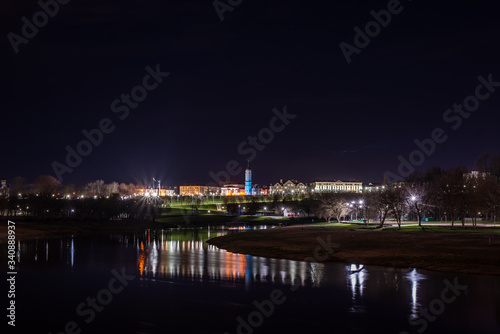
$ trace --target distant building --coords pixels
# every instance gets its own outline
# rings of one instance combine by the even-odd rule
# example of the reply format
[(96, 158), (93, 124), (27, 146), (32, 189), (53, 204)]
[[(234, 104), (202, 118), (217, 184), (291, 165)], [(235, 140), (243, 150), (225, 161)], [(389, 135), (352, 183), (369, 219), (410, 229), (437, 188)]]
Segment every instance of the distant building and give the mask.
[(178, 187), (174, 187), (165, 189), (164, 188), (165, 192), (165, 196), (175, 196), (178, 192), (176, 188)]
[(363, 192), (366, 193), (375, 192), (379, 191), (384, 190), (386, 186), (384, 184), (378, 183), (370, 183), (366, 184), (363, 184)]
[(179, 194), (182, 196), (197, 195), (201, 195), (203, 190), (203, 187), (205, 186), (199, 185), (184, 185), (179, 187)]
[(219, 196), (221, 192), (221, 187), (215, 186), (192, 185), (191, 185), (184, 185), (179, 187), (179, 194), (182, 196), (200, 195), (207, 196)]
[(137, 189), (136, 190), (136, 194), (139, 196), (153, 196), (154, 193), (156, 197), (157, 196), (164, 197), (169, 196), (173, 196), (177, 193), (175, 188), (169, 188), (165, 189), (161, 188), (160, 189), (156, 188), (139, 188)]
[(345, 192), (360, 193), (363, 191), (362, 182), (352, 181), (345, 181), (337, 180), (335, 181), (319, 181), (313, 182), (309, 185), (311, 192), (319, 193), (326, 192)]
[(245, 195), (252, 195), (252, 187), (251, 183), (252, 177), (252, 172), (249, 166), (249, 162), (246, 170), (245, 171)]
[(269, 194), (269, 187), (267, 186), (262, 186), (262, 187), (257, 184), (256, 184), (252, 186), (252, 194), (256, 196), (267, 195)]
[(273, 195), (277, 194), (284, 195), (291, 195), (303, 193), (307, 193), (308, 192), (308, 188), (306, 184), (298, 181), (296, 180), (289, 180), (285, 182), (282, 181), (284, 180), (279, 180), (281, 181), (270, 186), (269, 191), (270, 194)]
[(227, 182), (225, 183), (221, 183), (221, 188), (220, 192), (221, 196), (236, 196), (245, 195), (246, 193), (245, 185), (236, 183), (231, 183)]

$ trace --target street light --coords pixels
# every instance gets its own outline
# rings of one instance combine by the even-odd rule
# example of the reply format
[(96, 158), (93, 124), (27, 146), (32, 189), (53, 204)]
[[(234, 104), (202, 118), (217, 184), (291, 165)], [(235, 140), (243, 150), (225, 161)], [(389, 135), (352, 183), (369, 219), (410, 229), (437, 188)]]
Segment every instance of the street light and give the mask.
[(417, 220), (420, 227), (421, 222), (420, 213), (421, 211), (418, 205), (417, 198), (415, 195), (412, 195), (410, 199), (414, 204), (416, 213), (417, 215)]
[[(359, 200), (359, 207), (362, 208), (363, 208), (364, 200)], [(366, 219), (365, 215), (363, 215), (363, 219)]]

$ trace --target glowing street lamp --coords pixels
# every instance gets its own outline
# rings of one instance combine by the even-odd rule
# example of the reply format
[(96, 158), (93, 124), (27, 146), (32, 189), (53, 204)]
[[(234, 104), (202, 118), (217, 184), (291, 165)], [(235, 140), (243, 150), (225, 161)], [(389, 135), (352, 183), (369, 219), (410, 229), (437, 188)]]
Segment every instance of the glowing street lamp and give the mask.
[(410, 199), (413, 203), (417, 215), (417, 219), (420, 227), (421, 225), (421, 211), (417, 202), (417, 197), (414, 195), (413, 194), (410, 198)]

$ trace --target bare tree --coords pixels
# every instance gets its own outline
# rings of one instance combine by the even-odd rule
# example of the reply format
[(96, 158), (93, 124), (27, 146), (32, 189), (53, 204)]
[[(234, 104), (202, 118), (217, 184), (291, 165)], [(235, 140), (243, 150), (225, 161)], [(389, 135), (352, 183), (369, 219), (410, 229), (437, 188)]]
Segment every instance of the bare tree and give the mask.
[(315, 209), (315, 214), (321, 219), (323, 218), (329, 223), (333, 217), (340, 223), (342, 217), (344, 217), (351, 212), (352, 209), (349, 205), (349, 200), (345, 194), (337, 193), (326, 193), (320, 195), (318, 200), (318, 204)]
[(397, 186), (393, 187), (389, 186), (385, 191), (385, 198), (386, 202), (389, 206), (390, 211), (396, 220), (397, 224), (398, 224), (398, 228), (401, 228), (401, 222), (407, 214), (408, 210), (408, 195), (405, 186)]
[(13, 195), (17, 196), (19, 193), (23, 194), (27, 192), (27, 183), (25, 178), (21, 177), (17, 176), (19, 177), (14, 177), (9, 183), (9, 192), (11, 196)]
[(426, 182), (425, 184), (414, 184), (407, 186), (405, 190), (407, 194), (408, 207), (410, 211), (415, 213), (417, 216), (418, 226), (421, 227), (422, 220), (426, 210), (432, 206), (430, 195), (429, 186)]
[(466, 178), (463, 176), (467, 173), (467, 169), (460, 167), (455, 167), (444, 172), (439, 181), (439, 192), (436, 197), (439, 204), (449, 215), (451, 218), (451, 227), (453, 228), (456, 219), (461, 218), (463, 228), (465, 228), (465, 217), (467, 213), (467, 196), (466, 189), (467, 185)]
[(57, 179), (52, 176), (48, 175), (41, 175), (36, 178), (33, 183), (34, 188), (36, 191), (36, 193), (38, 193), (42, 196), (50, 196), (56, 193), (59, 188), (61, 184)]
[(89, 195), (93, 196), (97, 196), (99, 197), (103, 195), (104, 180), (97, 180), (93, 182), (89, 182), (86, 186), (87, 192), (88, 190)]
[(136, 189), (140, 187), (135, 185), (136, 184), (130, 183), (128, 186), (129, 195), (134, 195), (132, 194), (136, 193)]
[(121, 196), (131, 195), (129, 193), (129, 187), (128, 185), (124, 183), (120, 183), (119, 188), (119, 192)]
[(500, 181), (496, 179), (493, 175), (488, 175), (483, 178), (479, 178), (477, 181), (477, 200), (480, 204), (481, 209), (490, 215), (495, 219), (498, 214), (498, 209), (500, 206)]
[(103, 187), (103, 194), (108, 197), (119, 192), (119, 184), (116, 182), (112, 182), (108, 184), (105, 184)]
[(365, 197), (367, 207), (367, 211), (368, 210), (375, 213), (379, 221), (378, 228), (382, 228), (389, 213), (391, 201), (387, 190), (382, 190), (382, 191), (371, 194)]

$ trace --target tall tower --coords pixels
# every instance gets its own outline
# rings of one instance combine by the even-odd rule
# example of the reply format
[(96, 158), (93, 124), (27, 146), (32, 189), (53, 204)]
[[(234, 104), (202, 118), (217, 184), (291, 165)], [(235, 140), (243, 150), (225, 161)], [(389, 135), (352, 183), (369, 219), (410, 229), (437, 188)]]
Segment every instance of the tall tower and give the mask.
[(248, 162), (248, 166), (246, 170), (245, 171), (245, 195), (252, 195), (252, 188), (251, 184), (252, 172), (249, 166), (249, 160)]

